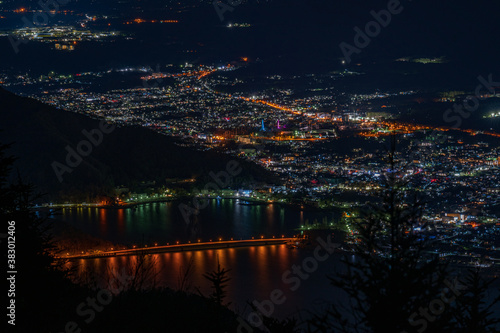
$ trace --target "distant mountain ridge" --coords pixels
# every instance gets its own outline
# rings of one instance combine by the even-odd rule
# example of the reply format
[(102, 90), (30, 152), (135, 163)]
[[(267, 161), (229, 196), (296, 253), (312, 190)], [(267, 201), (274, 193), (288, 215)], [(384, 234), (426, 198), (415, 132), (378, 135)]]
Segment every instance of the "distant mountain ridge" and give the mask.
[[(92, 151), (86, 156), (81, 156), (81, 163), (75, 155), (70, 160), (70, 166), (66, 160), (68, 153), (66, 147), (85, 153), (89, 148), (89, 144), (80, 144), (84, 141), (89, 142), (88, 133), (93, 133), (103, 125), (99, 121), (80, 114), (59, 110), (32, 99), (20, 97), (0, 88), (0, 143), (12, 143), (9, 153), (19, 158), (14, 165), (23, 178), (35, 184), (41, 192), (47, 193), (47, 198), (53, 199), (70, 198), (90, 200), (94, 197), (109, 194), (114, 187), (121, 185), (133, 187), (143, 181), (155, 181), (159, 186), (168, 178), (198, 178), (198, 188), (210, 181), (209, 172), (216, 173), (226, 169), (228, 162), (235, 159), (228, 155), (196, 150), (177, 146), (172, 139), (142, 127), (117, 127), (108, 134), (103, 133), (100, 144), (92, 145)], [(245, 161), (237, 160), (244, 170), (233, 179), (235, 184), (250, 183), (254, 181), (273, 181), (274, 177), (261, 167)], [(94, 139), (95, 143), (99, 143), (97, 134)], [(60, 178), (53, 169), (59, 170)], [(63, 167), (71, 168), (71, 172)]]

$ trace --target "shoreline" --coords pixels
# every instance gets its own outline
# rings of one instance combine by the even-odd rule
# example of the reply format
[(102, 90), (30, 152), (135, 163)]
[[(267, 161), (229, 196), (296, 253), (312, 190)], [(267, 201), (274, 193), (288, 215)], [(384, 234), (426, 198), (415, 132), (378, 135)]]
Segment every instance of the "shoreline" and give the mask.
[[(146, 201), (125, 203), (120, 205), (104, 205), (92, 203), (51, 204), (53, 205), (44, 204), (33, 208), (34, 210), (59, 209), (63, 209), (67, 208), (71, 209), (80, 208), (114, 209), (132, 209), (138, 206), (153, 203), (157, 203), (188, 200), (192, 200), (196, 196), (186, 196), (171, 198), (160, 198), (148, 200)], [(329, 211), (333, 209), (329, 208), (322, 208), (307, 204), (289, 203), (256, 199), (256, 198), (229, 196), (220, 196), (212, 197), (202, 196), (201, 198), (212, 200), (226, 199), (233, 200), (241, 200), (240, 205), (252, 206), (276, 204), (276, 205), (306, 211)], [(246, 203), (241, 203), (242, 202), (248, 202)]]

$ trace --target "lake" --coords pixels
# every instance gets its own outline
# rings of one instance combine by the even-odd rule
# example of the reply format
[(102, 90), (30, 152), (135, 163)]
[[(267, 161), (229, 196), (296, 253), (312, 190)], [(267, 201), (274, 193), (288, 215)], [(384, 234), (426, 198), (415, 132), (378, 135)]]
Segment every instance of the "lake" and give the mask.
[[(230, 269), (229, 275), (231, 279), (227, 288), (227, 302), (231, 302), (230, 307), (238, 313), (248, 313), (250, 309), (247, 302), (270, 300), (270, 293), (276, 289), (281, 290), (285, 299), (284, 303), (274, 306), (273, 315), (281, 319), (293, 315), (303, 318), (309, 310), (319, 309), (327, 302), (337, 297), (326, 276), (338, 269), (340, 255), (336, 253), (326, 256), (325, 250), (320, 253), (328, 258), (314, 265), (313, 249), (290, 249), (283, 245), (158, 254), (152, 256), (155, 270), (158, 274), (158, 285), (178, 289), (180, 276), (192, 260), (192, 270), (188, 280), (194, 293), (197, 287), (204, 295), (210, 294), (210, 283), (202, 276), (204, 272), (216, 270), (218, 261), (223, 268)], [(249, 239), (253, 237), (291, 236), (298, 233), (295, 229), (308, 222), (338, 219), (341, 213), (330, 211), (305, 211), (295, 208), (273, 204), (257, 205), (249, 205), (237, 199), (213, 199), (206, 208), (191, 216), (187, 224), (178, 205), (184, 204), (190, 205), (189, 201), (174, 201), (139, 205), (134, 208), (120, 209), (77, 208), (63, 209), (58, 218), (91, 235), (117, 243), (129, 245), (154, 244), (162, 244), (199, 239), (206, 241), (213, 239)], [(105, 280), (110, 271), (121, 272), (123, 268), (134, 266), (137, 256), (74, 261), (82, 276), (85, 271), (96, 273)], [(302, 267), (301, 274), (293, 271), (298, 267)]]

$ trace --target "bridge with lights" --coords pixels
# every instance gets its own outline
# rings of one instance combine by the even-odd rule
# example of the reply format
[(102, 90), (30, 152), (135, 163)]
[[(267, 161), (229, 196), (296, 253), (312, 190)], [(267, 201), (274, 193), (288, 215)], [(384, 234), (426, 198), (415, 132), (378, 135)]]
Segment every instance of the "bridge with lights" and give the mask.
[(246, 247), (259, 246), (278, 245), (292, 243), (298, 240), (295, 238), (288, 238), (283, 237), (279, 238), (265, 238), (242, 240), (224, 240), (205, 242), (201, 242), (177, 244), (161, 246), (146, 247), (122, 250), (109, 251), (87, 254), (62, 256), (61, 258), (73, 260), (78, 259), (91, 259), (111, 257), (122, 256), (128, 256), (150, 254), (155, 254), (169, 252), (176, 252), (197, 251), (223, 249), (229, 248)]

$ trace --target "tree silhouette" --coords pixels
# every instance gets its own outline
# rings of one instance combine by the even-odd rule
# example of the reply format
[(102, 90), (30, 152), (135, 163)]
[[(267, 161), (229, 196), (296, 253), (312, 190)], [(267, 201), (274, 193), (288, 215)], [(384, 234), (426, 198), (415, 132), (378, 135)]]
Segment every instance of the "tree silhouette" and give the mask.
[[(34, 202), (41, 196), (35, 193), (34, 186), (23, 181), (19, 175), (12, 182), (12, 165), (16, 158), (7, 155), (8, 145), (0, 144), (0, 218), (6, 230), (8, 223), (15, 226), (15, 231), (8, 235), (10, 240), (15, 240), (15, 256), (13, 265), (8, 268), (12, 271), (17, 271), (15, 297), (17, 319), (16, 328), (22, 330), (37, 330), (44, 331), (64, 315), (62, 311), (58, 311), (59, 305), (63, 300), (67, 291), (73, 288), (72, 284), (66, 277), (68, 272), (64, 267), (65, 261), (56, 259), (57, 249), (53, 242), (48, 219), (49, 215), (32, 209)], [(7, 256), (6, 250), (3, 256)]]
[(456, 325), (455, 332), (460, 333), (472, 332), (477, 333), (487, 333), (500, 332), (494, 327), (500, 323), (500, 319), (498, 313), (494, 314), (494, 307), (499, 302), (500, 296), (490, 302), (486, 300), (487, 294), (494, 280), (486, 281), (480, 276), (481, 270), (479, 268), (469, 270), (462, 282), (467, 288), (457, 300), (455, 304), (454, 321)]
[[(394, 137), (387, 157), (380, 202), (365, 207), (353, 224), (356, 239), (352, 249), (354, 256), (344, 256), (345, 271), (341, 271), (329, 278), (333, 286), (342, 290), (348, 300), (346, 305), (338, 301), (321, 314), (317, 314), (308, 324), (309, 332), (350, 332), (399, 333), (411, 329), (409, 324), (410, 316), (422, 306), (426, 306), (433, 300), (439, 297), (448, 275), (447, 265), (443, 263), (437, 257), (424, 258), (424, 252), (428, 247), (429, 241), (414, 232), (414, 228), (421, 225), (421, 217), (425, 204), (416, 191), (411, 189), (411, 180), (405, 171), (405, 167), (398, 164)], [(447, 308), (445, 312), (432, 322), (432, 328), (446, 330), (451, 317), (451, 308)]]
[(221, 268), (218, 256), (217, 258), (217, 270), (210, 272), (204, 273), (203, 276), (212, 283), (213, 293), (209, 296), (214, 302), (220, 306), (223, 306), (223, 301), (227, 294), (226, 290), (227, 284), (231, 279), (226, 274), (231, 270), (226, 270), (225, 268)]

